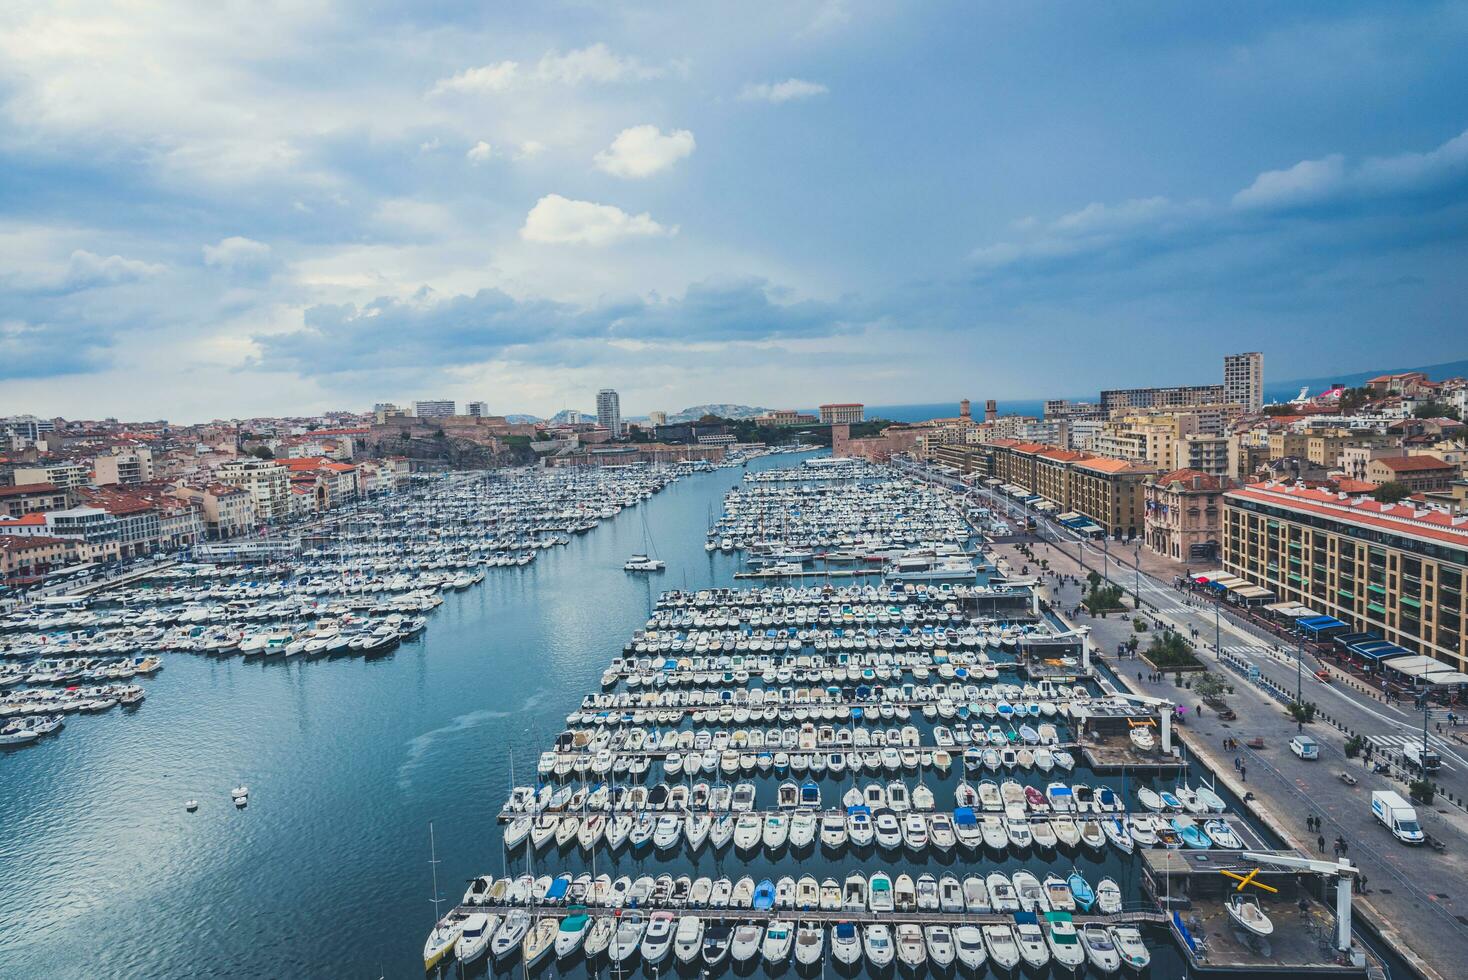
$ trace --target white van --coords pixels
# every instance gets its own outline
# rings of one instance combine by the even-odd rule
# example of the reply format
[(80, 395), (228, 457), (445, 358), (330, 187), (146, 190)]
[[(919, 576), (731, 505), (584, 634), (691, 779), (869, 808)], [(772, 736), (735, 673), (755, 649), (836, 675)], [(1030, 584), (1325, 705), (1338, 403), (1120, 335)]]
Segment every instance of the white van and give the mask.
[(1289, 746), (1292, 752), (1303, 760), (1317, 760), (1319, 756), (1319, 745), (1311, 736), (1300, 734), (1291, 739)]

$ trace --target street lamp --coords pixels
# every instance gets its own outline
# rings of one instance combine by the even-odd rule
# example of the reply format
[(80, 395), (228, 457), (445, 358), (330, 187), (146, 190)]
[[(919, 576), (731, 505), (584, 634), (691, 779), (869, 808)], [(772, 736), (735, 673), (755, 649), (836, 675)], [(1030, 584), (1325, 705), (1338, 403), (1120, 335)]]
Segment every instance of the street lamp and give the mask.
[(1303, 629), (1297, 625), (1296, 629), (1297, 643), (1297, 694), (1296, 698), (1297, 712), (1297, 731), (1303, 731), (1302, 671), (1303, 645)]

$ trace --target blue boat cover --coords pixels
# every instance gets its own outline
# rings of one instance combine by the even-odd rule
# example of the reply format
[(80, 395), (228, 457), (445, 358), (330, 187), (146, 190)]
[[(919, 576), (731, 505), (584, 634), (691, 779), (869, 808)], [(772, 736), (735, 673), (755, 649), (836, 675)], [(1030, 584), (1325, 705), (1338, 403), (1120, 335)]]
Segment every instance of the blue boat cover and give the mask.
[(957, 825), (966, 826), (976, 825), (978, 821), (973, 807), (960, 807), (955, 809), (954, 814), (954, 820)]

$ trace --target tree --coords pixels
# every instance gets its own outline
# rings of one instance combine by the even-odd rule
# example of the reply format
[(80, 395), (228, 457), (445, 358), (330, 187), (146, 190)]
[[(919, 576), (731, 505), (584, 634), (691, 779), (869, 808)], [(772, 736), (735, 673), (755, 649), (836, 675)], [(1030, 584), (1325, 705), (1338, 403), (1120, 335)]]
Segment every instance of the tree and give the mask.
[(1202, 677), (1198, 678), (1193, 689), (1204, 699), (1221, 699), (1225, 689), (1225, 682), (1219, 677), (1212, 673), (1205, 673)]
[(1418, 419), (1439, 418), (1449, 418), (1460, 420), (1457, 410), (1451, 405), (1445, 402), (1434, 400), (1419, 404), (1413, 411), (1413, 416)]
[(268, 446), (260, 445), (248, 450), (248, 454), (263, 460), (273, 460), (275, 457), (273, 452)]
[(1389, 481), (1380, 485), (1372, 492), (1372, 496), (1378, 501), (1385, 503), (1395, 503), (1410, 496), (1412, 491), (1403, 484), (1397, 481)]

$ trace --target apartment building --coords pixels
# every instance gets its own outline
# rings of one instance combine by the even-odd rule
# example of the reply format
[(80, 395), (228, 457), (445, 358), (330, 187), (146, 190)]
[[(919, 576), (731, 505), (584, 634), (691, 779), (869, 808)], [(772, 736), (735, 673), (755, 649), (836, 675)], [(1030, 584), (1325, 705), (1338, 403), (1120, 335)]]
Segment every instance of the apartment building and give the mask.
[(244, 533), (252, 527), (255, 521), (254, 505), (250, 493), (243, 488), (216, 483), (201, 487), (183, 486), (177, 487), (172, 491), (179, 499), (199, 509), (206, 535), (218, 539), (227, 539)]
[(98, 486), (115, 485), (135, 485), (154, 480), (154, 464), (151, 449), (139, 448), (96, 457), (93, 463), (93, 483)]
[(1105, 424), (1095, 441), (1095, 451), (1100, 454), (1141, 463), (1150, 463), (1165, 471), (1179, 468), (1179, 445), (1184, 436), (1198, 433), (1198, 418), (1190, 413), (1169, 413), (1165, 414), (1128, 414), (1113, 418)]
[(596, 398), (597, 424), (606, 429), (612, 439), (621, 439), (624, 433), (622, 418), (620, 412), (620, 400), (619, 393), (613, 389), (608, 388), (599, 390)]
[(30, 584), (42, 578), (49, 572), (75, 563), (75, 543), (67, 539), (49, 536), (21, 536), (0, 534), (0, 583), (13, 587)]
[(1371, 460), (1366, 467), (1366, 481), (1380, 485), (1389, 482), (1399, 483), (1413, 493), (1445, 491), (1460, 474), (1459, 467), (1431, 455), (1399, 455), (1382, 457)]
[(1261, 411), (1263, 404), (1263, 354), (1257, 351), (1224, 356), (1224, 400), (1244, 407), (1248, 412), (1255, 413)]
[(1383, 504), (1371, 499), (1291, 484), (1260, 483), (1227, 491), (1224, 495), (1223, 567), (1232, 574), (1274, 592), (1278, 600), (1298, 602), (1319, 613), (1340, 619), (1356, 631), (1377, 633), (1385, 639), (1463, 670), (1464, 574), (1468, 567), (1468, 518), (1410, 504)]
[(12, 517), (20, 517), (30, 513), (66, 508), (68, 501), (68, 495), (66, 490), (54, 484), (46, 483), (31, 483), (0, 487), (0, 515)]
[(273, 522), (284, 519), (288, 515), (290, 479), (289, 471), (278, 462), (248, 457), (242, 457), (223, 463), (216, 471), (219, 482), (241, 487), (250, 494), (257, 521)]
[(78, 459), (59, 459), (39, 462), (31, 466), (17, 467), (13, 475), (15, 484), (27, 484), (48, 483), (67, 490), (87, 485), (91, 480), (91, 462)]
[(1101, 408), (1108, 416), (1116, 412), (1130, 409), (1169, 408), (1221, 403), (1225, 401), (1225, 393), (1223, 384), (1181, 386), (1104, 390), (1100, 394)]
[(414, 417), (421, 419), (430, 419), (447, 418), (455, 415), (455, 402), (451, 400), (426, 400), (414, 402)]
[(1229, 477), (1231, 470), (1231, 445), (1229, 437), (1225, 435), (1192, 434), (1183, 437), (1176, 454), (1181, 468), (1196, 470), (1217, 477)]

